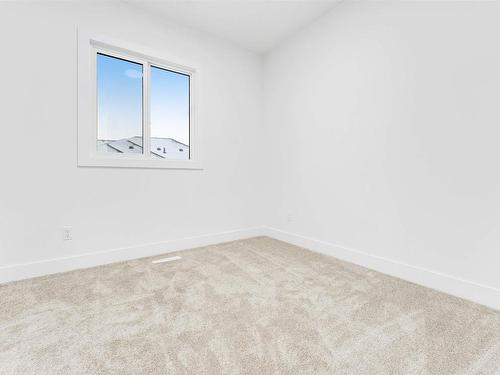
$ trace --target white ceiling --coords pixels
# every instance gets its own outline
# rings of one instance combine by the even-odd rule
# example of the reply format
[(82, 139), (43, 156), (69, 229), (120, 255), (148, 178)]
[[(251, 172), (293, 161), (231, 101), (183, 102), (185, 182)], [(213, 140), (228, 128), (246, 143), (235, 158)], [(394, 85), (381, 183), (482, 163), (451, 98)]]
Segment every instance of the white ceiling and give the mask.
[(128, 3), (132, 3), (146, 11), (161, 16), (167, 21), (178, 23), (234, 42), (247, 49), (259, 53), (265, 53), (281, 41), (316, 19), (336, 5), (340, 0), (283, 1), (241, 0), (210, 1), (212, 0), (197, 1), (177, 0), (178, 1), (127, 0)]

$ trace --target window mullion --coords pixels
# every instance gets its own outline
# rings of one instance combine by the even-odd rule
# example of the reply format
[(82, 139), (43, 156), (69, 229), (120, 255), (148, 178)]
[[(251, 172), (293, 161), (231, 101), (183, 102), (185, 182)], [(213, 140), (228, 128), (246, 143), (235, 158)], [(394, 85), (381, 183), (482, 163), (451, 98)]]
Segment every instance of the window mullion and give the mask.
[(151, 68), (149, 63), (145, 62), (143, 66), (143, 157), (148, 159), (150, 158), (151, 142), (151, 119), (150, 96), (150, 72)]

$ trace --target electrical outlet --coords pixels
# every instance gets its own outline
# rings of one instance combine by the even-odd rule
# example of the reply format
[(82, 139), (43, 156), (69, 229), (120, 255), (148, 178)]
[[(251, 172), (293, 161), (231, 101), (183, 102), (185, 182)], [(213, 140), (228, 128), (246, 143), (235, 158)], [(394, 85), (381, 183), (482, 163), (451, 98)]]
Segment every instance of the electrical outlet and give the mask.
[(63, 227), (63, 240), (65, 241), (69, 241), (73, 239), (72, 234), (72, 227), (68, 226), (64, 226), (66, 227)]
[(287, 216), (287, 222), (289, 223), (293, 222), (293, 215), (292, 213), (288, 213)]

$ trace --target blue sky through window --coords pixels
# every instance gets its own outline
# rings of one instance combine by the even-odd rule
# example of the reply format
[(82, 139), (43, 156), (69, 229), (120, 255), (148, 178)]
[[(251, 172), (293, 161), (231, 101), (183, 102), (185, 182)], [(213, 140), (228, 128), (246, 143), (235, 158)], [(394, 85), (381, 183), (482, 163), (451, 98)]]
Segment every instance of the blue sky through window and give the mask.
[[(143, 95), (142, 88), (143, 66), (140, 64), (116, 58), (102, 54), (97, 54), (98, 128), (98, 140), (109, 140), (128, 139), (134, 137), (142, 137), (142, 109)], [(151, 137), (164, 138), (172, 138), (189, 146), (189, 76), (153, 66), (151, 70), (151, 86), (150, 90), (151, 108)]]
[(142, 87), (142, 78), (143, 66), (139, 64), (101, 54), (97, 54), (97, 85), (98, 107), (98, 140), (115, 140), (129, 138), (136, 136), (142, 137), (142, 102), (143, 98)]
[(189, 76), (153, 66), (151, 70), (151, 137), (172, 138), (189, 146)]

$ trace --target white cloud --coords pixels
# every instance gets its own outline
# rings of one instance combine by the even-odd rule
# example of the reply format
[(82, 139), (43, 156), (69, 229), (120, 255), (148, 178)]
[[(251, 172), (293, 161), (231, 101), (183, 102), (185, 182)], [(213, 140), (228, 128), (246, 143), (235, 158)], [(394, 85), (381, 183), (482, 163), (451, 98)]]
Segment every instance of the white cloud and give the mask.
[(130, 78), (135, 79), (143, 78), (142, 77), (142, 72), (141, 72), (137, 70), (132, 69), (128, 69), (125, 71), (125, 75)]

